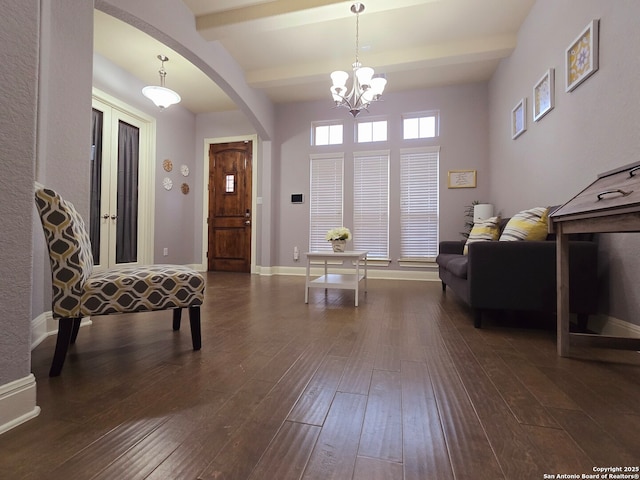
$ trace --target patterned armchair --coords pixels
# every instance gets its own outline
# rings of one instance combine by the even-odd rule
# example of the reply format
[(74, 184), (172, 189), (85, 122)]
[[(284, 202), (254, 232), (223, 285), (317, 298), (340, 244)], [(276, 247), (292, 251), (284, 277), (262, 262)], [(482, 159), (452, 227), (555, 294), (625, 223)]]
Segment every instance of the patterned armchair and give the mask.
[(35, 198), (49, 251), (52, 276), (52, 316), (60, 321), (55, 351), (49, 375), (53, 377), (60, 375), (69, 345), (75, 342), (82, 318), (87, 316), (173, 309), (173, 330), (180, 330), (182, 308), (189, 308), (189, 313), (193, 350), (201, 349), (200, 307), (204, 296), (204, 277), (193, 269), (178, 265), (162, 265), (128, 266), (97, 273), (93, 271), (93, 262), (89, 237), (81, 217), (72, 204), (64, 200), (54, 191), (47, 189), (36, 190)]

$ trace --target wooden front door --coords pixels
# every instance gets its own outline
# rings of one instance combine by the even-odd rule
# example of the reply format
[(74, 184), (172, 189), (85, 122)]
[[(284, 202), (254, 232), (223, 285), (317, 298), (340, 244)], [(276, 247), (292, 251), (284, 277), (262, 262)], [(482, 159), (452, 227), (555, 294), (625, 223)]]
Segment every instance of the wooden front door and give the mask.
[(208, 223), (208, 271), (250, 272), (252, 214), (251, 209), (252, 187), (252, 143), (247, 141), (210, 145), (209, 158), (209, 200)]

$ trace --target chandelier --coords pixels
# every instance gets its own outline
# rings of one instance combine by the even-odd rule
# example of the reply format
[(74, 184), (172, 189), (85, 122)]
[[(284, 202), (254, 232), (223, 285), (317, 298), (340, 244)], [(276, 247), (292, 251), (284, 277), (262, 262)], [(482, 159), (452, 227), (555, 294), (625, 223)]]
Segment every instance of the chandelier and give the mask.
[(346, 107), (355, 118), (362, 110), (367, 110), (371, 102), (379, 100), (383, 92), (387, 82), (383, 76), (374, 76), (374, 70), (369, 67), (363, 67), (358, 58), (359, 42), (359, 14), (363, 12), (365, 7), (363, 3), (357, 2), (352, 5), (350, 9), (356, 16), (356, 38), (355, 61), (352, 65), (353, 73), (353, 84), (351, 90), (347, 93), (346, 83), (349, 77), (348, 73), (344, 71), (334, 71), (331, 75), (332, 83), (331, 92), (336, 107)]
[(161, 61), (161, 69), (159, 70), (160, 78), (160, 86), (147, 86), (142, 89), (143, 95), (148, 98), (158, 107), (162, 110), (181, 101), (181, 96), (172, 90), (165, 87), (165, 78), (167, 73), (164, 67), (164, 62), (169, 61), (169, 58), (161, 54), (156, 57)]

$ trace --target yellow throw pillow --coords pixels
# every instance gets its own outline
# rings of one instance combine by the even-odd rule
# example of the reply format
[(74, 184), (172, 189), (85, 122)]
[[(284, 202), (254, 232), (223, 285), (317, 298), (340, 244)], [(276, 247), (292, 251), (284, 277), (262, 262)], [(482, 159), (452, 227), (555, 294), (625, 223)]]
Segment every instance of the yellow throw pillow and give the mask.
[(482, 220), (473, 224), (472, 229), (466, 242), (463, 250), (463, 254), (468, 254), (468, 246), (472, 243), (480, 241), (494, 241), (498, 239), (499, 232), (500, 216), (497, 216)]
[(512, 217), (505, 227), (500, 237), (500, 241), (518, 241), (522, 240), (533, 241), (545, 240), (548, 232), (548, 208), (542, 207), (537, 207), (528, 210), (522, 211)]

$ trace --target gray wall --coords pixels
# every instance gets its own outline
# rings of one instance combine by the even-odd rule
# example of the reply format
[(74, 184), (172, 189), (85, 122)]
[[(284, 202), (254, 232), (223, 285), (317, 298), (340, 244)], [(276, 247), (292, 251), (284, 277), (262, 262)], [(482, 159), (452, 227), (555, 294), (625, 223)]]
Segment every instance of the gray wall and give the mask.
[[(518, 47), (509, 58), (502, 61), (489, 86), (490, 108), (490, 164), (491, 200), (506, 216), (528, 207), (564, 203), (593, 181), (599, 173), (639, 160), (640, 143), (638, 107), (640, 103), (640, 90), (637, 85), (640, 77), (639, 30), (640, 2), (634, 0), (538, 0), (518, 33)], [(600, 235), (601, 252), (600, 259), (602, 289), (600, 312), (640, 326), (640, 292), (637, 287), (640, 283), (640, 236), (633, 234)], [(572, 92), (565, 92), (564, 51), (592, 19), (600, 19), (600, 69)], [(515, 140), (510, 139), (510, 111), (522, 97), (526, 97), (531, 108), (533, 86), (550, 66), (556, 69), (555, 108), (538, 122), (533, 123), (529, 107), (527, 131)]]
[(0, 291), (0, 386), (28, 376), (30, 372), (30, 331), (24, 326), (30, 324), (31, 317), (30, 294), (31, 290), (33, 186), (35, 171), (35, 137), (38, 53), (38, 1), (4, 2), (0, 22), (0, 95), (2, 112), (0, 116), (0, 161), (3, 173), (0, 177), (0, 216), (3, 222), (0, 253), (0, 277), (2, 281)]
[[(347, 111), (334, 109), (328, 94), (325, 101), (279, 105), (276, 111), (277, 133), (273, 175), (277, 196), (275, 200), (275, 264), (281, 266), (300, 266), (293, 261), (293, 249), (297, 245), (302, 253), (309, 249), (309, 203), (291, 205), (290, 198), (291, 193), (304, 193), (307, 200), (309, 192), (309, 156), (314, 153), (333, 152), (345, 152), (345, 172), (347, 172), (355, 151), (390, 150), (391, 160), (391, 183), (397, 186), (391, 188), (390, 209), (390, 257), (393, 261), (387, 269), (402, 270), (396, 261), (400, 257), (398, 168), (400, 148), (440, 145), (440, 239), (457, 240), (462, 238), (459, 232), (463, 230), (465, 207), (475, 200), (486, 201), (489, 196), (487, 97), (487, 84), (467, 84), (384, 95), (384, 101), (373, 104), (369, 113), (362, 113), (359, 119), (387, 119), (389, 128), (389, 141), (363, 144), (354, 144), (353, 119)], [(435, 139), (402, 141), (402, 114), (438, 109), (440, 117), (440, 136)], [(344, 120), (344, 146), (312, 147), (310, 143), (312, 121)], [(447, 189), (447, 171), (457, 169), (477, 169), (478, 188), (464, 189)], [(351, 226), (349, 197), (353, 194), (348, 173), (345, 177), (345, 226)]]
[[(93, 22), (93, 7), (80, 0), (62, 2), (41, 2), (42, 8), (40, 22), (41, 26), (37, 132), (36, 181), (60, 192), (73, 204), (86, 219), (89, 211), (90, 144), (91, 120), (91, 85)], [(32, 319), (50, 309), (51, 287), (49, 260), (39, 219), (34, 218), (33, 253), (34, 264), (33, 270)]]

